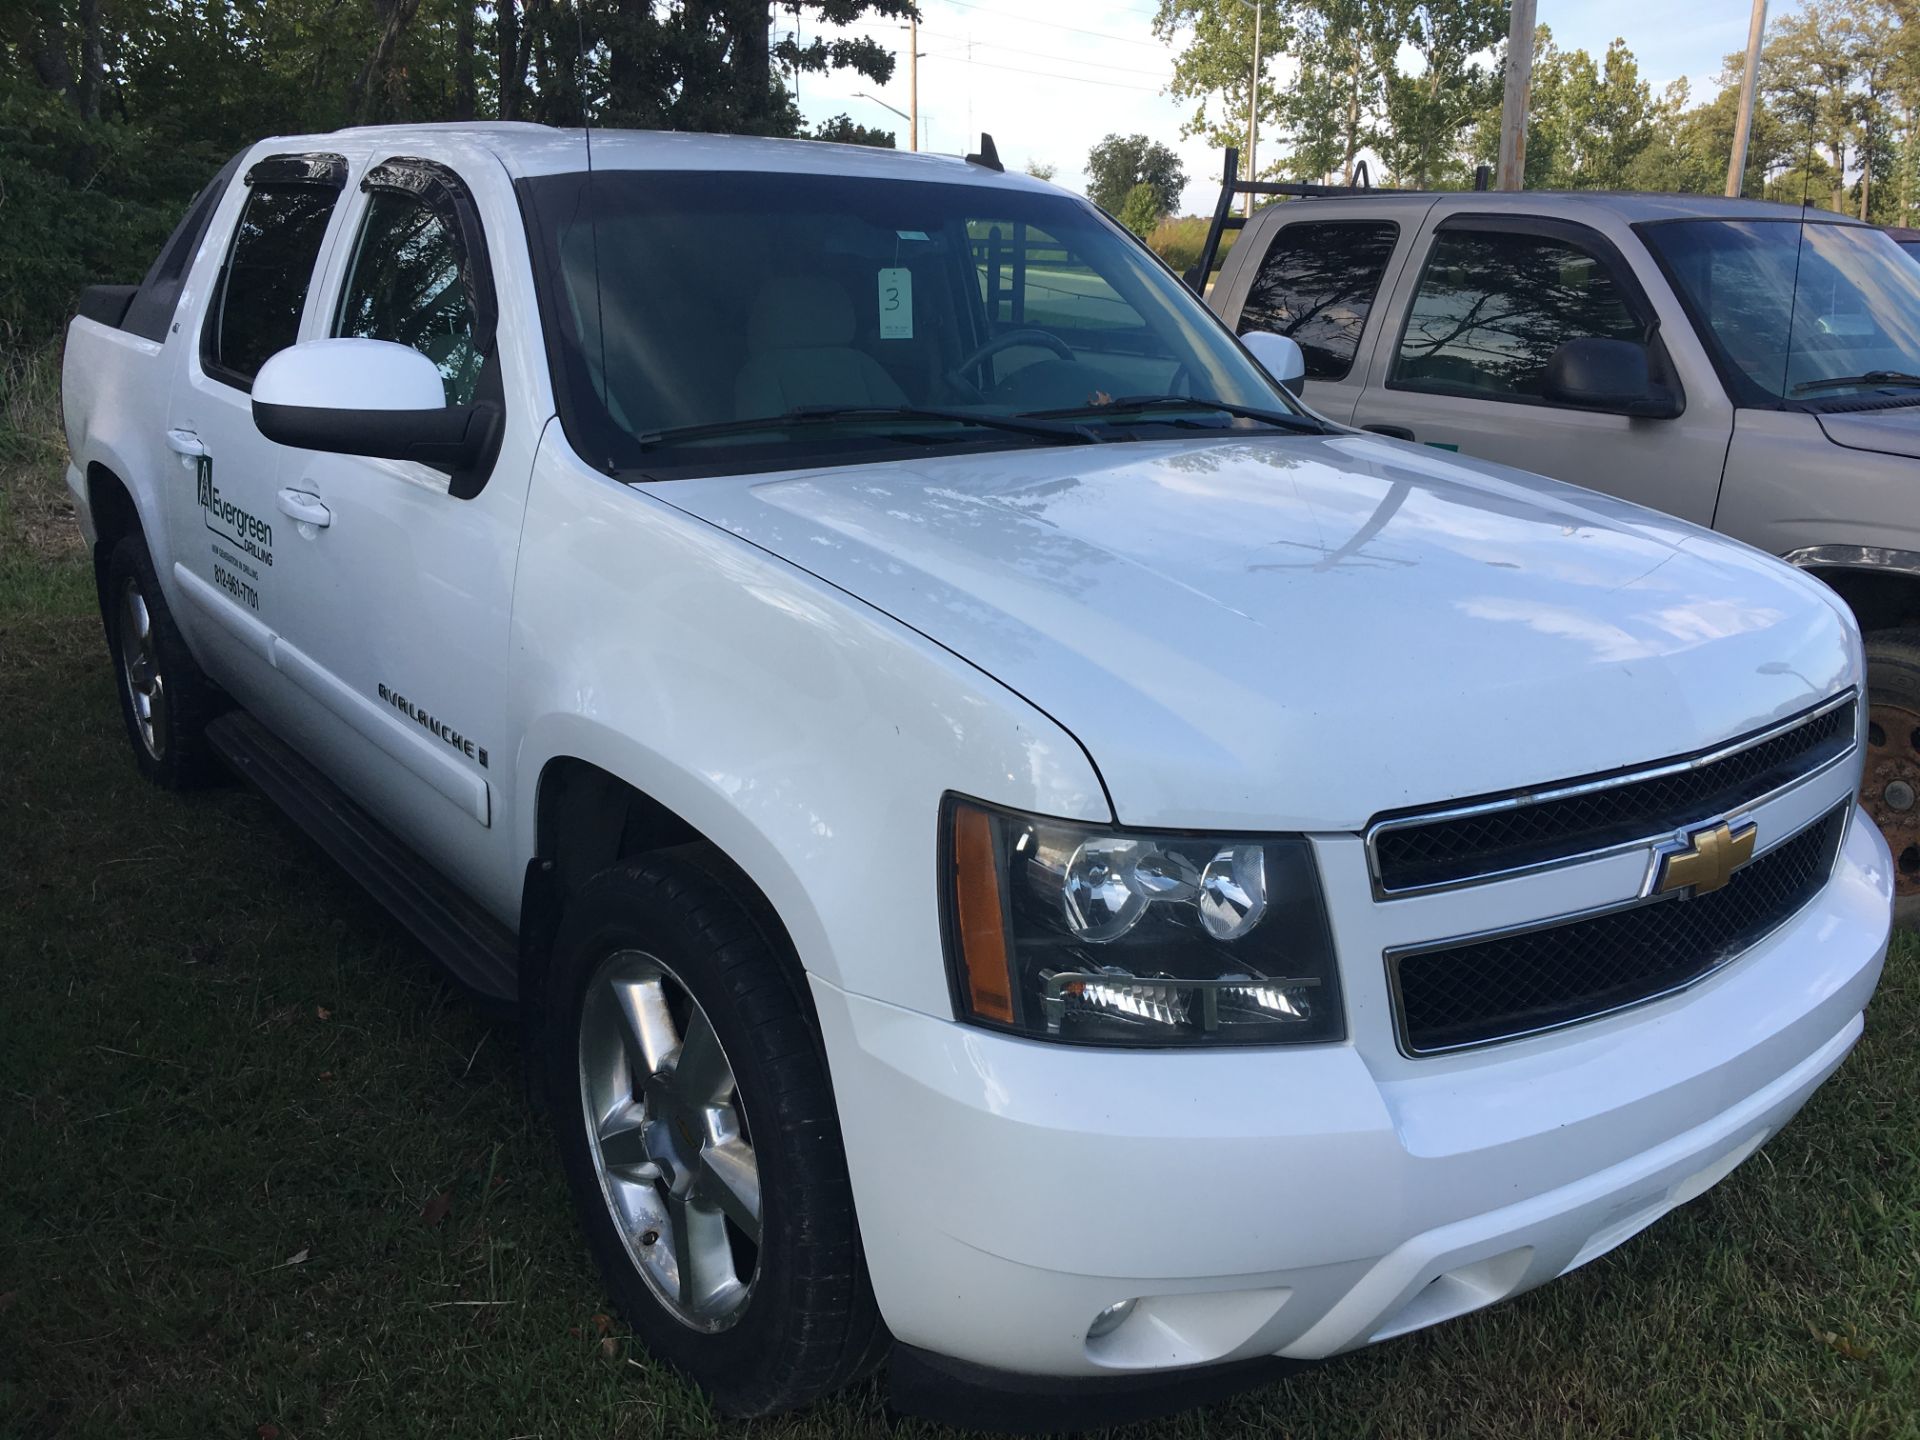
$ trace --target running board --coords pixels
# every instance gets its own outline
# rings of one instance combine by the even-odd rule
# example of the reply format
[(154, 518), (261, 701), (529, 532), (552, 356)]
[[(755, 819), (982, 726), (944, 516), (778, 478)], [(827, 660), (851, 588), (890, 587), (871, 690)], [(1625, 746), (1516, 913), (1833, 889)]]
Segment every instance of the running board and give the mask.
[(234, 772), (274, 803), (343, 869), (408, 928), (458, 982), (491, 1001), (517, 1002), (518, 949), (516, 937), (251, 715), (234, 708), (211, 721), (205, 729), (208, 742)]

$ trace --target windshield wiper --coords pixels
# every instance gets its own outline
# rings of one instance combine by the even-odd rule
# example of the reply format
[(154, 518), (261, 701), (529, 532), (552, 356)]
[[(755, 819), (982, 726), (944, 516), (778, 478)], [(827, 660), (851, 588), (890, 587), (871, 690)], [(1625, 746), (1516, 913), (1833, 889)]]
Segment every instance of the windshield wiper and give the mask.
[(1194, 409), (1209, 410), (1261, 422), (1298, 433), (1318, 434), (1331, 433), (1322, 423), (1307, 416), (1243, 405), (1207, 398), (1164, 395), (1119, 396), (1108, 403), (1022, 413), (1021, 419), (1054, 419), (1099, 418), (1168, 409)]
[(684, 441), (740, 435), (842, 421), (931, 420), (1005, 431), (1059, 443), (1097, 443), (1097, 437), (1084, 426), (1049, 422), (1043, 419), (982, 414), (967, 411), (907, 405), (821, 405), (797, 407), (778, 415), (672, 428), (645, 433), (637, 437), (642, 450)]
[(1790, 393), (1797, 395), (1822, 390), (1862, 386), (1885, 385), (1920, 386), (1920, 375), (1902, 371), (1881, 369), (1869, 371), (1854, 376), (1826, 378), (1795, 384)]

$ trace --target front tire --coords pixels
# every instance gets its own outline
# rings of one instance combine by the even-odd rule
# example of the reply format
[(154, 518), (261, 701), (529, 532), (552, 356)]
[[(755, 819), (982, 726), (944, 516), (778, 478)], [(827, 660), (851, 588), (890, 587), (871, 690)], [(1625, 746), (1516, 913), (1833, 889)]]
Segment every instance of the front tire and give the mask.
[(102, 597), (103, 612), (125, 726), (136, 764), (146, 778), (165, 789), (195, 789), (210, 783), (216, 770), (204, 736), (205, 724), (220, 710), (220, 693), (195, 662), (171, 615), (143, 537), (131, 533), (117, 540), (108, 557)]
[(1920, 629), (1877, 631), (1865, 637), (1868, 683), (1868, 741), (1862, 780), (1861, 803), (1883, 833), (1893, 855), (1897, 918), (1909, 925), (1920, 921)]
[(810, 1018), (782, 957), (722, 872), (699, 848), (621, 861), (584, 886), (562, 919), (551, 965), (543, 1040), (549, 1092), (563, 1162), (587, 1241), (615, 1304), (650, 1351), (704, 1387), (726, 1413), (749, 1417), (804, 1405), (856, 1379), (877, 1361), (884, 1338), (860, 1252), (851, 1192), (825, 1063)]

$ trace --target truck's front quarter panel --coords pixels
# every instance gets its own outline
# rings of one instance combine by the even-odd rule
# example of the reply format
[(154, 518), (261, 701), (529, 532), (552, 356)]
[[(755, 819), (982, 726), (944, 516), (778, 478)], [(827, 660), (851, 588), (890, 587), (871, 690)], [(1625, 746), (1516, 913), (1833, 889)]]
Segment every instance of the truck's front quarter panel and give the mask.
[(685, 820), (743, 868), (778, 912), (811, 979), (930, 1015), (950, 1014), (937, 902), (938, 816), (943, 795), (954, 790), (1010, 807), (1100, 822), (1111, 818), (1100, 780), (1080, 746), (1059, 727), (982, 672), (848, 594), (637, 487), (619, 483), (581, 463), (553, 424), (536, 460), (516, 583), (512, 646), (522, 738), (516, 812), (521, 854), (533, 854), (540, 778), (556, 759), (582, 760), (622, 780)]

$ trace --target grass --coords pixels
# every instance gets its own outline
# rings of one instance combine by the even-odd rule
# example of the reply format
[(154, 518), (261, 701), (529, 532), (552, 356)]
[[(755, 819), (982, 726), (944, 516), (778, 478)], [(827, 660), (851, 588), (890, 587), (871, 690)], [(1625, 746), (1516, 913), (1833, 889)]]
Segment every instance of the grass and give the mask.
[[(258, 799), (238, 787), (181, 799), (144, 788), (127, 757), (84, 562), (63, 507), (60, 447), (45, 434), (46, 358), (0, 439), (0, 1045), (0, 1436), (688, 1436), (823, 1437), (939, 1434), (929, 1426), (889, 1426), (873, 1385), (800, 1416), (734, 1427), (640, 1353), (605, 1310), (571, 1217), (548, 1138), (523, 1107), (515, 1036), (447, 992), (403, 933)], [(1795, 1124), (1726, 1182), (1613, 1254), (1532, 1295), (1154, 1428), (1180, 1440), (1265, 1436), (1920, 1435), (1920, 942), (1902, 936), (1859, 1050)]]
[[(1177, 272), (1183, 274), (1199, 260), (1211, 222), (1211, 216), (1181, 216), (1162, 219), (1146, 238), (1149, 245)], [(1219, 246), (1219, 256), (1223, 258), (1231, 249), (1239, 234), (1237, 230), (1227, 230), (1222, 234)]]

